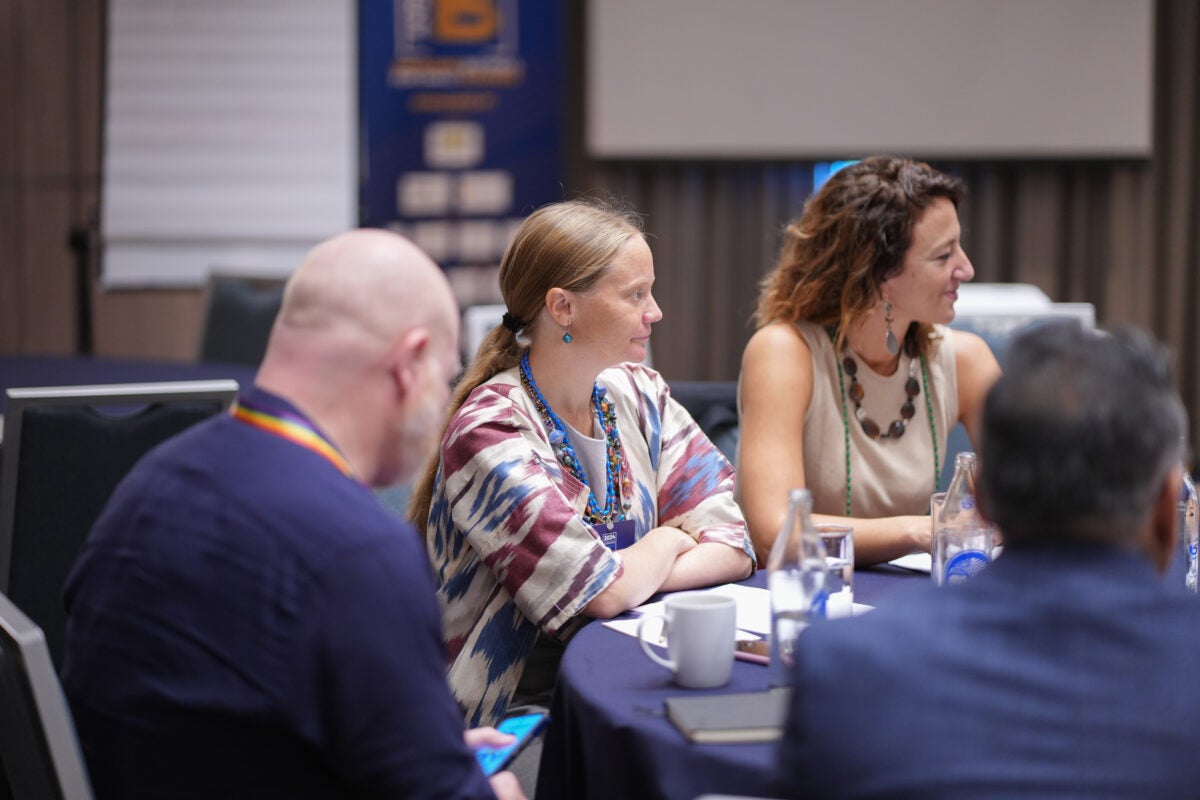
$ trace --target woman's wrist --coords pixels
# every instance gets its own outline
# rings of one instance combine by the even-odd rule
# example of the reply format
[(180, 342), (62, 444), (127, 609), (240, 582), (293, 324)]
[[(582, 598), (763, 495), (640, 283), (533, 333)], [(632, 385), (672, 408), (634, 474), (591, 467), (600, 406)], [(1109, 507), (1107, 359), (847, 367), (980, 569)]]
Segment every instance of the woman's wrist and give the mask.
[(910, 522), (910, 539), (912, 548), (910, 552), (930, 552), (931, 548), (931, 519), (927, 516), (915, 516), (909, 518)]
[(687, 533), (680, 529), (668, 526), (660, 526), (649, 531), (644, 538), (653, 537), (657, 540), (656, 544), (670, 549), (676, 557), (694, 548), (697, 544)]

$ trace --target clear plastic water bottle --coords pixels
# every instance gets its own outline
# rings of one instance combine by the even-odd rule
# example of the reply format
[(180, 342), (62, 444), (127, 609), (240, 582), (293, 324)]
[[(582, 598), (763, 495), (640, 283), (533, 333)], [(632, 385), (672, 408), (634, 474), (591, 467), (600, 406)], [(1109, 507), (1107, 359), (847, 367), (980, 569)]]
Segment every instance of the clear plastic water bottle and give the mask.
[(962, 582), (974, 576), (990, 563), (993, 544), (993, 530), (978, 513), (975, 500), (974, 477), (976, 458), (973, 452), (959, 452), (956, 456), (954, 473), (933, 530), (931, 577), (937, 585), (948, 585)]
[(1183, 481), (1178, 505), (1180, 521), (1180, 534), (1186, 560), (1186, 588), (1192, 592), (1197, 592), (1200, 569), (1200, 496), (1198, 496), (1196, 486), (1185, 462), (1182, 466)]
[(811, 517), (812, 501), (810, 492), (805, 489), (794, 489), (789, 492), (787, 516), (767, 559), (768, 583), (771, 609), (770, 658), (770, 685), (777, 686), (790, 684), (797, 640), (801, 632), (814, 620), (824, 618), (826, 595), (826, 566), (825, 549)]

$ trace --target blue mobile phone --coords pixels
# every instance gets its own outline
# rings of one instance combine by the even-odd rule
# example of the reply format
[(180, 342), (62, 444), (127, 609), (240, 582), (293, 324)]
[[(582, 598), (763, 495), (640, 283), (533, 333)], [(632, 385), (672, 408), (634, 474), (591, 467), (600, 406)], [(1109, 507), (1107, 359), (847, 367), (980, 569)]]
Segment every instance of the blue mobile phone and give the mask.
[(475, 751), (476, 758), (484, 774), (489, 776), (506, 767), (527, 743), (533, 739), (545, 725), (549, 716), (543, 712), (512, 717), (504, 720), (496, 726), (499, 731), (515, 735), (516, 739), (513, 743), (499, 748), (484, 747)]

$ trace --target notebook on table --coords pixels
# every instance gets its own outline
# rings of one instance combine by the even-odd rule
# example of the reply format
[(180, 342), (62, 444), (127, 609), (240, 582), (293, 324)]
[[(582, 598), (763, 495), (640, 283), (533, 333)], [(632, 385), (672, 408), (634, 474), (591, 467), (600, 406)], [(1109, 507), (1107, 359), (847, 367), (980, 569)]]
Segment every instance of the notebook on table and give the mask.
[(791, 687), (781, 687), (767, 691), (710, 695), (686, 695), (667, 698), (665, 702), (667, 717), (689, 740), (700, 743), (744, 743), (773, 741), (781, 737), (791, 698)]

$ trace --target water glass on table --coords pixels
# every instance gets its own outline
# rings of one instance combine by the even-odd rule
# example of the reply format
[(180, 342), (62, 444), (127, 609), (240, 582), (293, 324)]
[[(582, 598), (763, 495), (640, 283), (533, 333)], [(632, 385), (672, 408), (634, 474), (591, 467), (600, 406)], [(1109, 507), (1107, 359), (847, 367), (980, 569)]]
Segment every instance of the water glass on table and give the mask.
[(854, 547), (853, 542), (853, 527), (843, 524), (823, 523), (815, 526), (824, 545), (827, 569), (826, 580), (826, 617), (831, 619), (851, 616), (853, 612)]
[(939, 576), (944, 575), (944, 552), (940, 553), (938, 538), (939, 522), (940, 513), (945, 500), (946, 492), (940, 491), (932, 494), (930, 500), (931, 537), (930, 544), (931, 564), (930, 575), (935, 585), (942, 585)]

